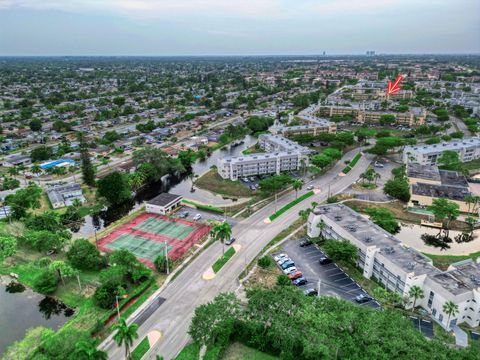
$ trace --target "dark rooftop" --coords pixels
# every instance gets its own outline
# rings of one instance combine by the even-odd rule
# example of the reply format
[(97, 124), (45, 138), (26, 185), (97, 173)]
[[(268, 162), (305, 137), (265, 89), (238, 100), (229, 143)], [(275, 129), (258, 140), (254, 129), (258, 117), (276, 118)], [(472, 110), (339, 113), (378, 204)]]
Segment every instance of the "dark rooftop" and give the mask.
[(150, 200), (146, 203), (153, 205), (162, 206), (166, 206), (171, 203), (175, 201), (179, 200), (183, 197), (181, 195), (177, 195), (168, 193), (162, 193)]
[(454, 171), (440, 170), (440, 174), (441, 180), (442, 185), (451, 186), (457, 187), (468, 188), (468, 183), (466, 177), (462, 174), (458, 172)]
[(438, 167), (434, 166), (427, 166), (409, 162), (407, 168), (407, 176), (412, 178), (416, 178), (429, 180), (436, 181), (441, 181), (440, 173)]
[(436, 198), (446, 198), (451, 200), (464, 201), (466, 196), (471, 194), (468, 187), (461, 187), (442, 185), (428, 184), (422, 183), (412, 184), (412, 194), (431, 197)]

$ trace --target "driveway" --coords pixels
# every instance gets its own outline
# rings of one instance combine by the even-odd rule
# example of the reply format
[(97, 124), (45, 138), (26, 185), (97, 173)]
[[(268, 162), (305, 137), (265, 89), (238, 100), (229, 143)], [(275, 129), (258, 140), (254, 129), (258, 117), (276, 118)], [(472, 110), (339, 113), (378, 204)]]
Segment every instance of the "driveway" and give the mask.
[[(321, 280), (320, 291), (320, 295), (329, 295), (356, 303), (354, 298), (361, 294), (367, 294), (365, 290), (352, 279), (341, 269), (334, 263), (324, 265), (320, 265), (317, 260), (326, 255), (314, 245), (311, 245), (303, 248), (299, 246), (299, 242), (295, 240), (285, 242), (282, 246), (283, 252), (287, 254), (295, 263), (298, 270), (302, 271), (308, 282), (306, 285), (298, 287), (304, 290), (311, 288), (318, 288), (318, 281)], [(360, 305), (365, 306), (369, 306), (376, 309), (380, 308), (380, 304), (375, 300), (371, 300)]]

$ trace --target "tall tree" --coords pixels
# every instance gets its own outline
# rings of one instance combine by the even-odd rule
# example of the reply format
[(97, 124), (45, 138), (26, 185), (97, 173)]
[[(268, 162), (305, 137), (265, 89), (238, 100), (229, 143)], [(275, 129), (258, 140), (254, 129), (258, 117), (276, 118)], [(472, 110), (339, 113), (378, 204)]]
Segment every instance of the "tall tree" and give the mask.
[(303, 181), (299, 179), (298, 179), (294, 181), (292, 186), (293, 186), (294, 191), (295, 189), (296, 198), (298, 198), (298, 190), (301, 190), (303, 186)]
[(409, 290), (408, 294), (409, 298), (413, 299), (413, 302), (412, 309), (415, 309), (416, 303), (417, 300), (420, 299), (424, 298), (424, 293), (423, 289), (419, 286), (417, 285), (413, 285)]
[(95, 169), (91, 161), (90, 156), (88, 149), (84, 144), (82, 147), (81, 145), (81, 162), (82, 178), (86, 185), (90, 186), (94, 186), (95, 184)]
[(95, 339), (89, 339), (87, 340), (83, 340), (79, 341), (75, 344), (75, 348), (74, 355), (76, 359), (81, 360), (108, 360), (108, 354), (104, 351), (97, 349), (97, 346), (99, 341)]
[(115, 171), (107, 175), (101, 179), (97, 183), (97, 196), (103, 198), (111, 205), (115, 205), (123, 203), (132, 197), (130, 185), (126, 174), (123, 174), (117, 171)]
[(226, 240), (230, 239), (232, 232), (231, 226), (228, 222), (224, 222), (214, 226), (211, 232), (214, 239), (220, 241), (222, 244), (222, 246), (223, 256), (225, 252), (225, 248), (224, 245)]
[(447, 321), (447, 329), (451, 328), (450, 327), (450, 322), (451, 316), (455, 316), (459, 311), (459, 309), (458, 305), (451, 301), (448, 301), (444, 303), (442, 308), (444, 313), (445, 312), (448, 316)]
[(117, 345), (125, 347), (125, 359), (130, 360), (131, 358), (130, 348), (133, 344), (133, 342), (138, 336), (138, 324), (134, 324), (128, 325), (123, 317), (121, 317), (118, 322), (113, 325), (112, 327), (114, 331), (117, 330), (113, 338)]

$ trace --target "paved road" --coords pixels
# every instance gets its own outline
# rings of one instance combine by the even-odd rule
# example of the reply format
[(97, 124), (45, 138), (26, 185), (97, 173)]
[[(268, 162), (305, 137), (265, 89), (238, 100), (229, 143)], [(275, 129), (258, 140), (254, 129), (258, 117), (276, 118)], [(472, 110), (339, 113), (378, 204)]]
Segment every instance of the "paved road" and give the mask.
[[(338, 176), (344, 166), (344, 160), (352, 158), (359, 150), (353, 150), (345, 155), (337, 165), (320, 178), (311, 183), (320, 188), (321, 192), (292, 208), (268, 225), (264, 221), (273, 211), (274, 204), (268, 205), (251, 216), (235, 225), (232, 230), (233, 234), (241, 248), (213, 280), (208, 281), (202, 280), (202, 275), (222, 253), (221, 243), (216, 242), (203, 252), (171, 283), (160, 294), (162, 298), (166, 299), (162, 304), (139, 328), (139, 338), (134, 342), (134, 347), (140, 342), (149, 331), (156, 329), (162, 333), (162, 338), (149, 352), (145, 359), (155, 359), (155, 355), (161, 355), (167, 360), (174, 358), (178, 353), (189, 341), (188, 328), (195, 309), (198, 305), (211, 301), (219, 292), (234, 291), (239, 287), (238, 277), (247, 264), (252, 261), (274, 236), (294, 222), (298, 217), (299, 210), (310, 207), (312, 201), (321, 202), (327, 199), (329, 187), (331, 194), (339, 193), (353, 183), (368, 166), (373, 158), (369, 155), (364, 155), (349, 174), (343, 177)], [(108, 338), (100, 347), (108, 351), (110, 359), (123, 359), (123, 349), (119, 348)], [(277, 206), (281, 207), (294, 199), (296, 195), (292, 192), (279, 199)]]

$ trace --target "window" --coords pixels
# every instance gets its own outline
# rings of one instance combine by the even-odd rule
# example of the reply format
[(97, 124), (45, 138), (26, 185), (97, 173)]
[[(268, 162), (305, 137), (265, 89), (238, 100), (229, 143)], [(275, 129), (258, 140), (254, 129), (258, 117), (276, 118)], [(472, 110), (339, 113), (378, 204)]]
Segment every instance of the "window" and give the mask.
[(432, 306), (434, 295), (433, 291), (430, 291), (428, 302), (428, 307), (431, 308)]

